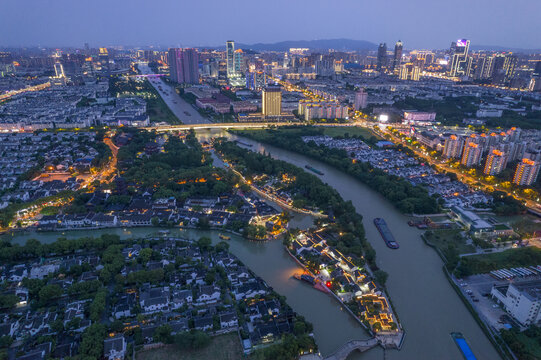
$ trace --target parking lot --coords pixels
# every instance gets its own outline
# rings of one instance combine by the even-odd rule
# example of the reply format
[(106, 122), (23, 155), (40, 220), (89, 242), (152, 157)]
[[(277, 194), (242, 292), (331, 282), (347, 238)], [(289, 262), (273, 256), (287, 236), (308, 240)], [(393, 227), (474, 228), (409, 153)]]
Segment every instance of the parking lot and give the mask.
[(483, 321), (495, 329), (499, 330), (506, 327), (510, 323), (510, 319), (505, 310), (500, 307), (491, 296), (490, 293), (494, 284), (499, 285), (503, 285), (509, 283), (508, 281), (499, 281), (488, 274), (482, 274), (466, 277), (457, 282), (457, 283), (465, 296), (473, 306)]

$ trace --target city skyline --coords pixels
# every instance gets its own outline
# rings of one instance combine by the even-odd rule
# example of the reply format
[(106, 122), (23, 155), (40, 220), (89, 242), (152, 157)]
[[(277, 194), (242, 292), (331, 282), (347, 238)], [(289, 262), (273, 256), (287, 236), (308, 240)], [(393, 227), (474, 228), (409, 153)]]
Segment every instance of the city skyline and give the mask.
[[(288, 9), (287, 14), (299, 14), (295, 18), (295, 27), (291, 27), (287, 16), (270, 13), (266, 16), (260, 16), (262, 11), (245, 0), (239, 0), (233, 4), (214, 1), (210, 4), (190, 3), (177, 3), (167, 0), (158, 4), (139, 1), (131, 2), (119, 1), (112, 4), (99, 0), (91, 8), (64, 0), (45, 2), (30, 0), (23, 5), (19, 3), (9, 3), (5, 5), (0, 20), (0, 46), (39, 46), (52, 47), (71, 46), (82, 47), (85, 42), (95, 46), (172, 46), (177, 47), (220, 46), (231, 38), (242, 44), (271, 43), (288, 40), (304, 40), (346, 38), (393, 44), (399, 39), (403, 40), (405, 48), (420, 48), (445, 49), (453, 39), (462, 38), (472, 39), (472, 44), (530, 49), (540, 49), (541, 45), (536, 37), (538, 31), (535, 15), (541, 11), (541, 3), (531, 0), (524, 0), (521, 7), (501, 1), (480, 0), (472, 4), (464, 0), (455, 1), (454, 9), (469, 9), (461, 12), (448, 11), (446, 4), (434, 4), (421, 0), (405, 3), (395, 0), (389, 0), (385, 7), (386, 12), (381, 13), (381, 5), (347, 0), (336, 2), (320, 1), (316, 3), (303, 0), (292, 3), (281, 0), (274, 3), (276, 9)], [(406, 26), (413, 21), (423, 21), (424, 27)], [(258, 17), (258, 25), (254, 26), (246, 19)], [(81, 14), (85, 14), (88, 21), (81, 21)], [(489, 17), (486, 11), (488, 6), (491, 10)], [(184, 13), (200, 16), (183, 16)]]

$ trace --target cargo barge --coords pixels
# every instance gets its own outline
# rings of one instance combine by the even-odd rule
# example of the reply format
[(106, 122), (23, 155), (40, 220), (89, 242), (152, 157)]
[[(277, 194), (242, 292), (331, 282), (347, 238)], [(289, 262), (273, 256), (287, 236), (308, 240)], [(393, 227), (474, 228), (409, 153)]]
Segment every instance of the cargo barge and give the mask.
[(465, 360), (475, 360), (477, 359), (470, 348), (462, 334), (463, 333), (456, 332), (452, 332), (451, 336), (455, 342), (462, 354)]
[(324, 175), (324, 173), (317, 169), (316, 169), (309, 165), (305, 165), (305, 168), (319, 175)]
[(374, 218), (374, 223), (376, 227), (380, 233), (387, 246), (392, 249), (397, 249), (400, 247), (399, 246), (387, 225), (384, 219), (380, 218)]

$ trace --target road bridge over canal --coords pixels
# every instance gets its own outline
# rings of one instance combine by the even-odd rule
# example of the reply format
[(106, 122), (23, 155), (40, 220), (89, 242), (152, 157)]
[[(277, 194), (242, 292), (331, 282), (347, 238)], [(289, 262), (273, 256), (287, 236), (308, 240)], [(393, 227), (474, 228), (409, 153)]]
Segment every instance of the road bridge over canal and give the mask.
[(346, 343), (334, 353), (324, 358), (323, 360), (344, 360), (348, 357), (350, 353), (356, 350), (360, 352), (364, 352), (380, 344), (379, 339), (375, 338), (364, 340), (353, 340)]

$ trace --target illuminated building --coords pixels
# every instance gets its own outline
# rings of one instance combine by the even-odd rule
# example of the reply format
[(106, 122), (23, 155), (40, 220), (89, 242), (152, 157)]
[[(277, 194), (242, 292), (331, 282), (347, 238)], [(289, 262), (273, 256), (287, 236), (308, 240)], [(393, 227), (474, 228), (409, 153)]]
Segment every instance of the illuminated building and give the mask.
[(341, 105), (339, 101), (335, 100), (314, 101), (308, 100), (300, 100), (298, 107), (298, 115), (303, 116), (306, 121), (314, 119), (342, 119), (347, 118), (348, 114), (348, 110), (347, 106)]
[(234, 59), (235, 45), (234, 41), (230, 40), (226, 42), (226, 51), (227, 71), (227, 77), (233, 77), (235, 74), (235, 63)]
[(377, 57), (377, 70), (380, 71), (385, 71), (387, 68), (387, 48), (386, 43), (380, 43), (378, 48)]
[(278, 86), (270, 86), (263, 89), (262, 94), (262, 110), (263, 116), (281, 116), (281, 97), (282, 99), (281, 88)]
[(368, 95), (362, 87), (360, 90), (356, 92), (355, 97), (355, 101), (354, 105), (356, 110), (364, 109), (367, 105)]
[(487, 156), (487, 157), (484, 169), (484, 175), (494, 175), (498, 174), (506, 167), (507, 161), (507, 155), (501, 151), (497, 150), (492, 150)]
[(436, 116), (436, 112), (424, 112), (413, 110), (405, 110), (403, 116), (403, 124), (420, 125), (430, 125), (435, 122)]
[(400, 40), (395, 44), (393, 60), (391, 67), (391, 71), (394, 72), (399, 69), (401, 61), (403, 48), (403, 44)]
[(234, 51), (234, 71), (236, 75), (244, 74), (246, 66), (245, 65), (243, 53), (242, 49), (238, 49)]
[(419, 81), (420, 73), (420, 68), (412, 63), (408, 63), (401, 65), (399, 69), (399, 76), (400, 80), (406, 80)]
[(176, 83), (197, 84), (199, 83), (199, 71), (198, 67), (199, 57), (196, 49), (186, 48), (188, 49), (172, 48), (168, 50), (168, 61), (171, 81)]
[(471, 141), (468, 141), (464, 148), (461, 160), (461, 164), (467, 167), (475, 166), (479, 164), (481, 158), (482, 152), (482, 147), (478, 144)]
[(260, 71), (255, 71), (253, 72), (246, 72), (246, 87), (251, 90), (256, 91), (260, 91), (265, 87), (266, 83), (266, 75), (264, 72)]
[(57, 78), (64, 77), (65, 77), (64, 69), (62, 64), (59, 62), (57, 62), (54, 64), (55, 74)]
[(462, 153), (462, 152), (464, 145), (464, 140), (461, 138), (456, 136), (456, 135), (452, 135), (447, 139), (445, 140), (443, 154), (446, 158), (459, 158)]
[(506, 56), (504, 61), (503, 68), (504, 80), (503, 78), (504, 83), (509, 83), (514, 77), (515, 73), (515, 69), (518, 62), (518, 58), (515, 56), (510, 54)]
[(517, 165), (515, 173), (513, 179), (513, 183), (517, 185), (521, 185), (528, 186), (534, 183), (537, 179), (541, 166), (541, 162), (532, 160), (527, 158), (523, 158), (521, 162)]
[(460, 39), (451, 44), (450, 53), (450, 59), (448, 75), (454, 77), (466, 76), (470, 76), (470, 74), (472, 59), (468, 54), (470, 43), (470, 41), (466, 39)]

